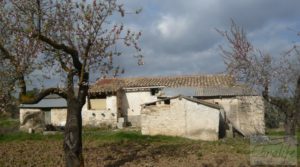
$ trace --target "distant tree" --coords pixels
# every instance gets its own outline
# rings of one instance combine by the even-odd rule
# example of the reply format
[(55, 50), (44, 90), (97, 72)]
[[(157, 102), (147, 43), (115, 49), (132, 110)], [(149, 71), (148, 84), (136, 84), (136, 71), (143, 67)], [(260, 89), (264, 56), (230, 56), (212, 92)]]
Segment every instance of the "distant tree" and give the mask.
[[(287, 56), (283, 56), (282, 61), (278, 63), (273, 63), (272, 58), (269, 54), (261, 52), (259, 49), (254, 48), (247, 38), (245, 31), (232, 20), (230, 31), (225, 31), (217, 30), (225, 39), (228, 43), (229, 47), (221, 47), (222, 54), (227, 68), (227, 72), (235, 77), (239, 81), (246, 83), (260, 91), (265, 100), (274, 105), (285, 115), (285, 127), (286, 135), (291, 136), (295, 136), (296, 114), (298, 108), (295, 106), (299, 106), (299, 91), (300, 77), (298, 68), (299, 66), (292, 63), (291, 59)], [(281, 94), (278, 96), (270, 95), (270, 86), (276, 87), (274, 89), (280, 90)], [(300, 53), (296, 56), (300, 61)]]
[(296, 129), (296, 128), (297, 123), (299, 128), (299, 126), (300, 120), (299, 122), (300, 114), (300, 50), (299, 52), (300, 46), (296, 45), (295, 44), (292, 48), (283, 54), (282, 59), (279, 64), (280, 65), (277, 66), (282, 67), (277, 70), (278, 75), (277, 76), (281, 84), (279, 89), (283, 91), (281, 92), (287, 96), (291, 97), (290, 102), (292, 106), (291, 110), (287, 110), (287, 117), (291, 119), (286, 119), (286, 130), (292, 132), (287, 132), (293, 134)]
[(13, 98), (14, 86), (15, 79), (11, 77), (11, 73), (12, 73), (11, 69), (8, 68), (5, 64), (1, 64), (0, 71), (0, 79), (1, 77), (0, 84), (0, 117), (7, 117), (14, 116), (16, 115), (15, 111), (16, 101), (14, 97)]
[[(141, 34), (140, 32), (136, 33), (129, 30), (124, 30), (123, 24), (118, 24), (112, 21), (112, 17), (116, 17), (118, 12), (123, 17), (127, 14), (123, 8), (123, 4), (118, 4), (117, 0), (95, 0), (91, 1), (59, 0), (55, 1), (49, 0), (0, 0), (0, 49), (1, 60), (9, 64), (16, 71), (10, 76), (16, 78), (20, 92), (19, 99), (21, 103), (28, 104), (37, 103), (46, 96), (50, 94), (56, 94), (67, 100), (67, 117), (64, 136), (64, 148), (66, 160), (66, 166), (71, 167), (84, 166), (82, 151), (82, 121), (81, 112), (82, 108), (85, 103), (88, 92), (90, 77), (90, 72), (93, 71), (106, 75), (111, 71), (115, 69), (114, 73), (118, 73), (120, 68), (113, 65), (113, 60), (115, 56), (121, 56), (120, 47), (126, 46), (131, 47), (139, 53), (140, 49), (137, 42)], [(29, 82), (27, 76), (33, 72), (38, 70), (46, 77), (52, 77), (56, 75), (62, 76), (65, 87), (54, 87), (43, 89), (35, 95), (29, 95), (26, 86)], [(78, 93), (75, 92), (75, 87), (78, 87)]]

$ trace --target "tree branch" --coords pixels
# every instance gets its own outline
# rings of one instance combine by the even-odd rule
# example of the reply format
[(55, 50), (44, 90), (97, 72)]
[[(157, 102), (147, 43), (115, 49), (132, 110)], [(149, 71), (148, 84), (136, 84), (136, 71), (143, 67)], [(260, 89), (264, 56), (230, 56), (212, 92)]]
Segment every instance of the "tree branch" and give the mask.
[(75, 67), (78, 71), (81, 71), (82, 65), (82, 64), (79, 59), (78, 52), (77, 50), (71, 47), (67, 46), (64, 44), (59, 43), (45, 36), (40, 34), (34, 33), (32, 36), (32, 37), (37, 38), (42, 41), (48, 44), (54, 48), (55, 49), (61, 50), (68, 54), (70, 54), (72, 58), (73, 62), (73, 63)]
[(67, 94), (65, 92), (58, 88), (49, 88), (45, 90), (44, 90), (38, 94), (33, 96), (33, 97), (28, 96), (23, 94), (21, 95), (20, 96), (20, 103), (25, 104), (35, 104), (37, 103), (45, 97), (51, 94), (56, 94), (60, 96), (61, 97), (66, 99), (67, 98)]
[(71, 72), (71, 70), (64, 61), (63, 62), (62, 55), (58, 53), (56, 54), (58, 58), (59, 63), (60, 62), (62, 69), (63, 69), (67, 72)]
[(11, 59), (12, 57), (8, 51), (7, 49), (6, 51), (6, 49), (0, 41), (0, 50), (3, 54), (4, 55), (4, 59)]

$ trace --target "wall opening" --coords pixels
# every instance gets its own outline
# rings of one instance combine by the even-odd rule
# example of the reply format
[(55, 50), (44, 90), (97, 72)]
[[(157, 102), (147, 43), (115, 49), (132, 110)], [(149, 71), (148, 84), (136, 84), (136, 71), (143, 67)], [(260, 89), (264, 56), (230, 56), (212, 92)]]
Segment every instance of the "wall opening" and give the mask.
[(226, 126), (228, 126), (225, 121), (225, 119), (221, 113), (219, 115), (220, 120), (219, 118), (219, 134), (218, 132), (219, 139), (226, 137), (226, 129), (228, 129), (228, 127)]
[(46, 108), (41, 110), (44, 112), (44, 117), (45, 121), (44, 119), (46, 125), (52, 124), (51, 123), (51, 109), (50, 108)]
[(89, 100), (89, 105), (90, 103), (89, 108), (91, 110), (105, 110), (106, 108), (106, 100), (107, 96), (105, 94), (101, 94), (99, 95), (90, 97)]
[(151, 95), (154, 96), (158, 93), (159, 93), (159, 89), (157, 88), (151, 88), (150, 91)]
[(169, 105), (170, 105), (170, 99), (166, 99), (168, 100), (164, 100), (164, 104)]

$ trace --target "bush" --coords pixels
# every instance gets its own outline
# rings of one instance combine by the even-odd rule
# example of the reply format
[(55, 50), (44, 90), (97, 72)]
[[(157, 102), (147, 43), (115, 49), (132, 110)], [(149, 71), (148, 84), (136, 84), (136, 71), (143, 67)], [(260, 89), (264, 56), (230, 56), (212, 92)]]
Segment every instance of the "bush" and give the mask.
[(279, 124), (282, 120), (281, 121), (282, 117), (282, 114), (277, 110), (273, 107), (267, 107), (265, 115), (265, 124), (267, 128), (279, 128)]

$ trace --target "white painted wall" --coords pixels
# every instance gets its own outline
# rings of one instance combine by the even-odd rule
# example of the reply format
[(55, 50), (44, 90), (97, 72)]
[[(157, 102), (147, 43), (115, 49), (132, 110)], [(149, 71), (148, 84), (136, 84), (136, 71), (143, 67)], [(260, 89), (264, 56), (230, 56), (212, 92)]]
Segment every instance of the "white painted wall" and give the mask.
[(188, 138), (195, 139), (207, 140), (209, 141), (214, 140), (218, 140), (219, 136), (218, 137), (219, 131), (219, 126), (220, 114), (219, 109), (212, 108), (204, 105), (199, 104), (186, 100), (184, 100), (185, 104), (186, 120), (186, 135)]
[(51, 124), (55, 126), (65, 126), (66, 122), (67, 114), (67, 109), (65, 108), (63, 109), (51, 109), (50, 113), (51, 117), (50, 115), (51, 119)]
[(157, 100), (157, 96), (153, 96), (150, 91), (139, 91), (137, 92), (126, 92), (124, 96), (122, 98), (122, 111), (127, 117), (127, 121), (131, 123), (133, 127), (134, 126), (139, 127), (140, 125), (141, 106), (142, 104), (152, 102)]
[[(89, 110), (87, 106), (87, 103), (83, 106), (82, 111), (82, 122), (83, 126), (97, 126), (95, 127), (103, 126), (107, 126), (116, 127), (117, 123), (117, 100), (116, 96), (108, 96), (106, 100), (106, 109), (104, 110)], [(50, 110), (51, 124), (55, 126), (65, 126), (66, 122), (67, 114), (67, 110), (66, 108), (62, 109), (58, 109), (54, 108)], [(23, 123), (24, 117), (25, 114), (26, 116), (26, 113), (41, 112), (43, 111), (40, 109), (25, 109), (21, 108), (20, 111), (20, 122)]]
[(126, 113), (130, 116), (133, 116), (140, 115), (141, 108), (141, 104), (147, 103), (150, 102), (158, 100), (156, 96), (152, 96), (150, 91), (141, 91), (139, 92), (126, 92), (125, 95), (123, 99), (123, 108), (126, 109)]
[(183, 98), (181, 100), (177, 98), (178, 99), (171, 99), (170, 105), (156, 104), (158, 105), (147, 106), (142, 109), (141, 116), (141, 128), (142, 134), (155, 135), (162, 134), (160, 135), (180, 136), (189, 138), (193, 139), (210, 140), (218, 140), (219, 116), (219, 110), (189, 101)]
[(93, 126), (100, 127), (105, 126), (116, 127), (117, 123), (117, 100), (116, 96), (112, 96), (107, 96), (106, 101), (106, 109), (104, 110), (89, 110), (86, 103), (85, 106), (84, 104), (82, 111), (82, 120), (83, 126)]

